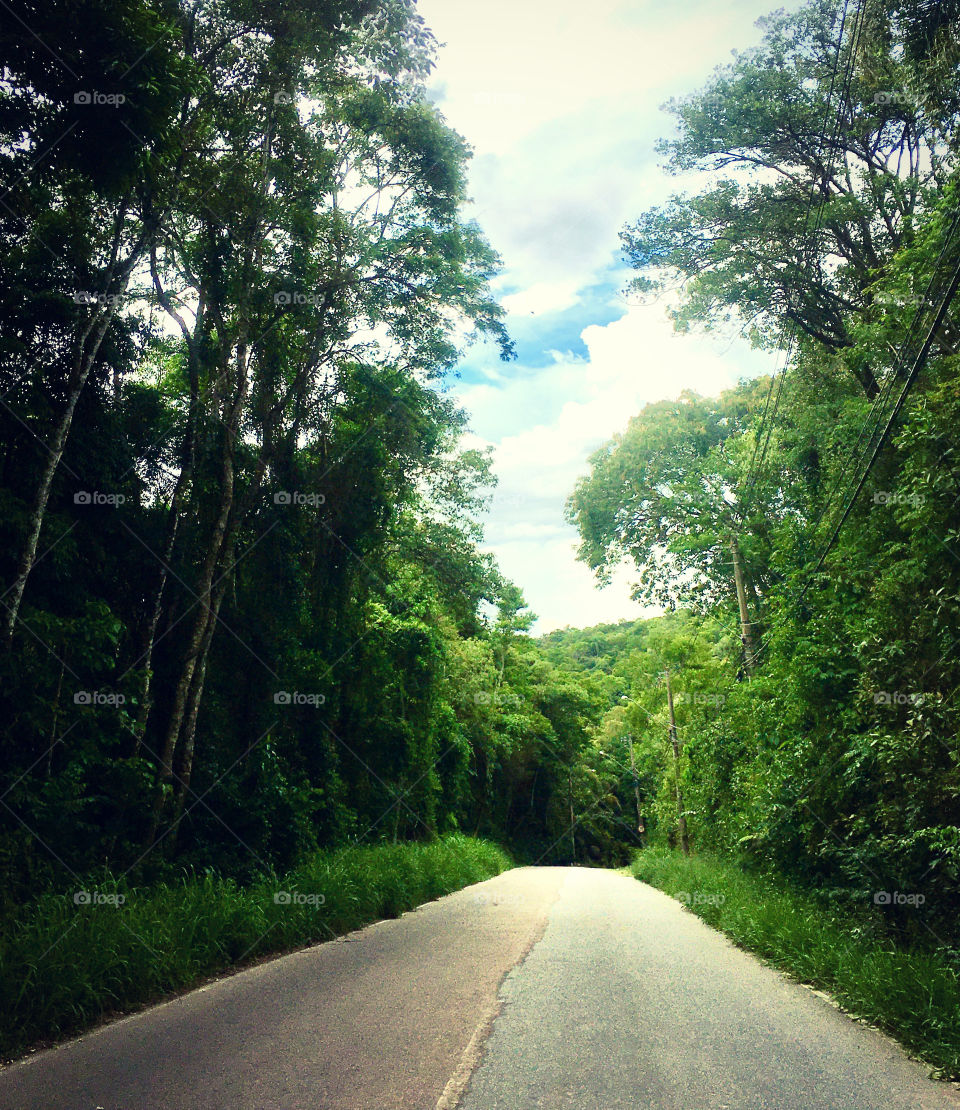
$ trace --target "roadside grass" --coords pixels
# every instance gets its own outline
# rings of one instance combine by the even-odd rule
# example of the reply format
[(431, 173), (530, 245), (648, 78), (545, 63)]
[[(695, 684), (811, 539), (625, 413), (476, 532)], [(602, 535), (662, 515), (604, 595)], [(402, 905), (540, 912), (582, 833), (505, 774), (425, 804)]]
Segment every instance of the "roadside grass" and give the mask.
[(842, 916), (783, 880), (746, 870), (731, 861), (704, 854), (687, 857), (665, 848), (650, 848), (637, 852), (630, 869), (633, 876), (677, 898), (712, 927), (728, 935), (735, 943), (802, 982), (829, 993), (847, 1012), (894, 1036), (915, 1055), (931, 1065), (938, 1077), (960, 1079), (960, 984), (956, 953), (948, 950), (914, 951), (899, 949), (891, 940), (865, 936), (851, 915)]
[(513, 866), (505, 852), (493, 843), (453, 834), (429, 843), (385, 844), (320, 852), (282, 878), (264, 878), (249, 887), (209, 874), (140, 889), (108, 878), (70, 896), (44, 895), (16, 917), (0, 945), (0, 1055), (9, 1059), (37, 1042), (59, 1038), (91, 1026), (104, 1016), (121, 1013), (196, 984), (217, 972), (274, 954), (326, 940), (381, 918), (395, 916), (422, 903), (497, 874)]

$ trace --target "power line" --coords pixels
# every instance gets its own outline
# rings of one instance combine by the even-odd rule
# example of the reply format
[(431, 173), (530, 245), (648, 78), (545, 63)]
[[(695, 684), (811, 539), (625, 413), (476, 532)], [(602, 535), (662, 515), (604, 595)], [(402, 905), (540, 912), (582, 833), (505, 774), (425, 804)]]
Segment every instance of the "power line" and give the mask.
[(813, 571), (814, 575), (818, 571), (839, 534), (852, 509), (854, 503), (862, 490), (868, 476), (891, 432), (895, 421), (901, 410), (908, 393), (914, 384), (926, 360), (940, 326), (960, 285), (960, 260), (955, 266), (944, 297), (931, 324), (923, 343), (880, 437), (876, 444), (850, 499)]
[[(817, 146), (820, 175), (820, 200), (812, 232), (809, 232), (810, 218), (818, 187), (817, 174), (812, 182), (805, 210), (800, 253), (801, 265), (809, 258), (815, 258), (818, 277), (822, 278), (822, 261), (815, 249), (822, 224), (839, 147), (838, 140), (848, 104), (856, 54), (864, 22), (865, 0), (858, 3), (843, 79), (842, 92), (838, 100), (829, 146), (824, 157), (824, 147), (842, 54), (850, 0), (844, 0), (825, 109)], [(757, 441), (748, 471), (747, 484), (738, 513), (739, 525), (734, 531), (734, 542), (748, 515), (759, 478), (763, 471), (781, 401), (787, 370), (792, 358), (797, 339), (795, 323), (785, 348), (781, 368), (772, 377), (758, 431)], [(750, 653), (748, 628), (756, 627), (744, 622), (742, 629), (744, 664), (748, 672), (752, 670), (761, 654), (762, 644)], [(775, 380), (777, 388), (769, 423), (767, 418)], [(743, 603), (740, 599), (741, 588), (738, 581), (738, 600), (743, 614)], [(765, 439), (763, 433), (766, 424)]]
[[(945, 291), (911, 367), (900, 393), (889, 415), (882, 433), (876, 442), (850, 496), (840, 517), (812, 569), (805, 573), (807, 580), (799, 592), (790, 600), (796, 603), (802, 601), (838, 537), (882, 450), (889, 438), (897, 418), (902, 409), (908, 393), (915, 383), (926, 361), (939, 329), (960, 287), (960, 259), (958, 259), (946, 286)], [(954, 236), (960, 221), (960, 209), (955, 214), (940, 255), (942, 259)], [(754, 658), (755, 662), (769, 645), (770, 633), (784, 624), (787, 619), (784, 615), (764, 636), (764, 640)], [(913, 330), (912, 325), (904, 341), (903, 350)], [(896, 368), (891, 374), (891, 381), (897, 377)]]
[[(830, 510), (833, 498), (850, 472), (850, 464), (857, 455), (852, 472), (857, 473), (882, 422), (882, 414), (898, 376), (897, 366), (905, 362), (908, 343), (924, 312), (924, 305), (932, 302), (932, 294), (939, 270), (960, 222), (960, 211), (958, 211), (946, 233), (939, 255), (933, 267), (925, 290), (917, 305), (895, 357), (894, 364), (882, 388), (878, 392), (862, 426), (856, 442), (848, 453), (844, 462), (837, 470), (837, 476), (824, 501), (824, 505), (812, 529), (813, 534), (817, 531)], [(867, 427), (873, 420), (873, 426), (862, 453), (860, 449)]]
[[(908, 347), (936, 282), (941, 263), (948, 251), (960, 218), (958, 210), (946, 235), (923, 296), (907, 329), (890, 373), (875, 397), (853, 448), (848, 452), (846, 464), (841, 466), (814, 527), (814, 533), (832, 509), (834, 497), (849, 472), (849, 463), (857, 456), (853, 470), (855, 487), (849, 497), (845, 493), (839, 502), (843, 507), (840, 517), (807, 580), (795, 601), (802, 600), (836, 541), (875, 463), (887, 441), (908, 394), (924, 365), (938, 330), (960, 285), (960, 263), (956, 268), (924, 340), (879, 438), (877, 436), (889, 398), (901, 373), (899, 367), (904, 363)], [(864, 22), (861, 2), (848, 58), (844, 83), (846, 96), (849, 90), (855, 56)], [(745, 506), (761, 471), (772, 430), (771, 423), (757, 469), (753, 475), (745, 499)], [(827, 183), (825, 178), (815, 231), (819, 229), (827, 198)], [(763, 642), (753, 657), (754, 664), (769, 645), (770, 628), (763, 636)], [(769, 404), (770, 391), (761, 421), (761, 435)], [(839, 132), (840, 112), (831, 142), (835, 142)], [(872, 422), (872, 427), (861, 452), (864, 434)], [(869, 451), (869, 457), (861, 472), (861, 466)], [(741, 516), (741, 522), (748, 512), (746, 506)], [(779, 403), (774, 404), (774, 420)], [(774, 627), (779, 627), (783, 622), (783, 617)]]

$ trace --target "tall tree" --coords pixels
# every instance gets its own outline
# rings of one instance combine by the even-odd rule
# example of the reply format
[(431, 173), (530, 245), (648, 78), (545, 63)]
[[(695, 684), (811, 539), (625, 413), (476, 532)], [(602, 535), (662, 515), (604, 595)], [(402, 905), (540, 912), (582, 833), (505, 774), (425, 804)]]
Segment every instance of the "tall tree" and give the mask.
[(720, 178), (697, 196), (674, 196), (667, 205), (649, 210), (620, 235), (627, 259), (640, 273), (632, 285), (639, 291), (678, 284), (683, 298), (673, 316), (680, 327), (734, 320), (758, 342), (778, 347), (794, 336), (835, 353), (838, 369), (852, 374), (870, 399), (879, 391), (877, 369), (852, 356), (851, 318), (872, 306), (875, 282), (900, 246), (909, 245), (915, 220), (932, 204), (949, 173), (945, 152), (949, 136), (941, 119), (926, 112), (912, 89), (909, 68), (901, 53), (903, 32), (878, 3), (863, 3), (855, 16), (834, 0), (816, 0), (795, 13), (777, 13), (763, 20), (764, 45), (735, 57), (699, 94), (669, 102), (680, 134), (660, 144), (670, 172), (706, 171)]

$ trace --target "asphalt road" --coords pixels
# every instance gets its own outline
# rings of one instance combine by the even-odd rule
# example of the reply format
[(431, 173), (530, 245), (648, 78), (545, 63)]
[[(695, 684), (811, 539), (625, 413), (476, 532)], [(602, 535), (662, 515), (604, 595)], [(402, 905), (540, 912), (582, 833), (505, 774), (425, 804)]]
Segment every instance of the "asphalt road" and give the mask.
[(661, 893), (607, 870), (524, 867), (422, 907), (407, 915), (242, 972), (0, 1071), (1, 1110), (168, 1110), (393, 1110), (533, 1110), (627, 1110), (819, 1110), (960, 1110), (960, 1097), (952, 1086), (935, 1083), (891, 1041), (844, 1016), (827, 1001), (756, 962)]

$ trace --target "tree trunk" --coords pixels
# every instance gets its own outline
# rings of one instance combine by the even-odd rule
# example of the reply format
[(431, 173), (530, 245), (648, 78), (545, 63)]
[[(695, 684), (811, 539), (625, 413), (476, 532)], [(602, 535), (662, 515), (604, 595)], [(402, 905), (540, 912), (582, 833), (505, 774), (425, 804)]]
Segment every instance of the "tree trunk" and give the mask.
[(45, 777), (49, 780), (52, 773), (53, 752), (57, 743), (56, 735), (63, 681), (66, 663), (62, 660), (54, 699), (51, 728), (45, 763)]
[(231, 412), (231, 419), (225, 431), (226, 438), (221, 470), (220, 503), (196, 592), (199, 608), (185, 652), (160, 755), (160, 782), (151, 813), (144, 845), (147, 849), (155, 843), (163, 808), (166, 789), (172, 785), (174, 757), (188, 707), (190, 690), (207, 632), (212, 610), (212, 590), (216, 570), (220, 566), (234, 494), (234, 478), (233, 457), (240, 407), (246, 391), (242, 384)]
[(570, 825), (571, 857), (571, 863), (575, 863), (575, 819), (573, 803), (572, 786), (572, 773), (568, 768), (568, 794)]
[(67, 402), (59, 421), (51, 444), (47, 445), (48, 457), (42, 472), (35, 496), (26, 538), (19, 558), (17, 574), (10, 589), (10, 600), (3, 603), (8, 607), (4, 622), (4, 638), (8, 647), (12, 640), (27, 581), (35, 563), (37, 548), (54, 479), (67, 442), (77, 402), (87, 380), (114, 311), (114, 305), (107, 304), (99, 321), (95, 315), (90, 326), (80, 340), (80, 346), (70, 375)]
[[(196, 337), (189, 329), (162, 286), (157, 263), (156, 250), (153, 246), (150, 253), (151, 275), (160, 303), (179, 326), (187, 347), (189, 372), (190, 396), (186, 430), (180, 453), (180, 467), (172, 498), (158, 581), (154, 592), (152, 610), (141, 639), (141, 654), (136, 662), (143, 664), (144, 675), (134, 730), (132, 756), (139, 754), (151, 708), (152, 662), (157, 630), (162, 612), (162, 602), (167, 576), (167, 568), (172, 561), (182, 513), (182, 504), (192, 480), (196, 450), (196, 438), (199, 419), (199, 386), (200, 368)], [(204, 309), (204, 300), (202, 292), (197, 307), (195, 330), (201, 332)]]
[(262, 455), (249, 487), (237, 510), (232, 513), (224, 543), (224, 553), (220, 563), (221, 575), (214, 586), (208, 620), (189, 692), (180, 741), (181, 762), (176, 789), (176, 801), (171, 838), (171, 851), (175, 849), (179, 822), (183, 812), (191, 780), (195, 746), (195, 733), (204, 686), (206, 667), (222, 604), (233, 576), (232, 572), (236, 559), (236, 544), (240, 526), (261, 487), (266, 468), (266, 457)]
[(103, 293), (106, 298), (101, 313), (93, 312), (76, 339), (76, 352), (68, 381), (67, 401), (50, 445), (46, 445), (48, 456), (35, 495), (26, 537), (18, 562), (17, 574), (9, 590), (10, 597), (4, 622), (4, 640), (7, 647), (11, 645), (28, 578), (35, 564), (37, 548), (55, 475), (59, 467), (69, 435), (77, 403), (99, 351), (100, 346), (116, 310), (116, 297), (126, 292), (132, 270), (146, 250), (146, 230), (133, 242), (125, 261), (119, 262), (124, 223), (129, 210), (129, 198), (124, 198), (118, 205), (115, 213), (109, 264), (106, 269)]
[(182, 750), (180, 767), (175, 790), (175, 803), (169, 838), (169, 849), (171, 853), (175, 852), (179, 833), (180, 824), (184, 813), (187, 793), (189, 789), (192, 773), (196, 726), (200, 703), (203, 691), (210, 646), (223, 594), (215, 602), (205, 635), (200, 658), (195, 668), (188, 699), (181, 746)]
[[(235, 453), (242, 417), (250, 386), (249, 320), (243, 300), (237, 305), (237, 324), (235, 344), (235, 391), (225, 415), (220, 481), (220, 501), (197, 590), (200, 608), (185, 653), (160, 756), (160, 781), (149, 821), (145, 846), (148, 850), (156, 841), (168, 789), (173, 787), (175, 757), (179, 745), (181, 749), (181, 768), (186, 770), (186, 777), (176, 790), (176, 811), (181, 814), (192, 768), (195, 726), (203, 687), (207, 659), (223, 591), (214, 596), (215, 574), (225, 564), (225, 555), (232, 550), (237, 522), (235, 515)], [(257, 215), (253, 221), (245, 247), (243, 270), (248, 279), (246, 289), (252, 288), (252, 271), (257, 264), (265, 230)], [(265, 198), (269, 190), (269, 157), (272, 140), (272, 120), (268, 120), (262, 143), (261, 197)], [(231, 343), (220, 363), (219, 381), (225, 384), (229, 381)], [(213, 312), (221, 343), (226, 340), (227, 330), (218, 312)]]

